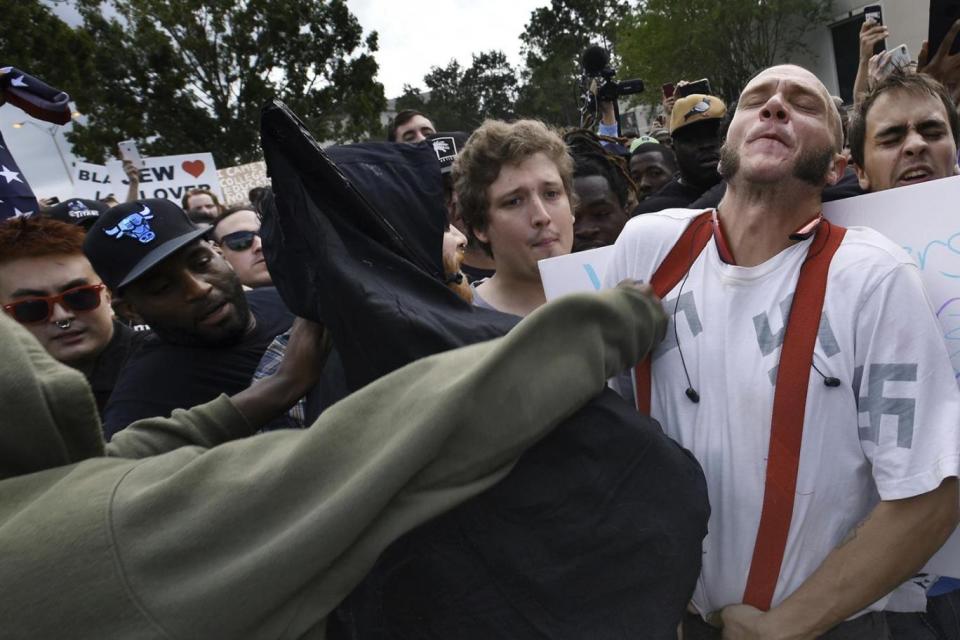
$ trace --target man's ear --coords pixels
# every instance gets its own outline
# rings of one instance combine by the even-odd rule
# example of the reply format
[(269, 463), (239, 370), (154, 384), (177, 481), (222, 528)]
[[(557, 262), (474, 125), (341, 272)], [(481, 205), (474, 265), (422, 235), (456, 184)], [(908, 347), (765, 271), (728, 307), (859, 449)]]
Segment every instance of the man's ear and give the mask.
[(854, 163), (853, 166), (857, 174), (859, 184), (861, 188), (864, 192), (870, 192), (870, 183), (869, 178), (863, 168), (858, 165), (859, 164)]
[(835, 185), (843, 176), (847, 166), (847, 159), (843, 154), (835, 153), (833, 156), (832, 168), (828, 173), (826, 182), (828, 186)]
[(489, 237), (484, 228), (483, 229), (476, 228), (471, 230), (473, 235), (482, 243), (489, 244)]
[(121, 296), (113, 296), (111, 304), (116, 315), (131, 325), (146, 324), (141, 316), (136, 311), (130, 303)]

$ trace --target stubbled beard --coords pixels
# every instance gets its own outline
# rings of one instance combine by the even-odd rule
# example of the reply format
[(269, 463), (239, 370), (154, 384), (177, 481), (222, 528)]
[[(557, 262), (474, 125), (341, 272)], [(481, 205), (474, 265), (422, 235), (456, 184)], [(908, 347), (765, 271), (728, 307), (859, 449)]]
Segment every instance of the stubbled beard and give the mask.
[[(792, 173), (794, 177), (808, 184), (815, 186), (823, 186), (834, 155), (833, 149), (828, 146), (823, 148), (805, 150), (798, 158)], [(741, 160), (739, 152), (725, 144), (721, 147), (719, 169), (720, 174), (727, 183), (731, 182), (740, 169)]]
[(202, 336), (193, 331), (185, 329), (151, 325), (153, 332), (166, 342), (182, 346), (197, 347), (229, 347), (240, 343), (245, 335), (249, 324), (251, 312), (242, 286), (238, 279), (233, 277), (229, 289), (227, 300), (234, 305), (238, 321), (231, 326), (223, 328), (216, 336)]
[[(447, 287), (468, 303), (472, 303), (473, 297), (473, 291), (466, 277), (460, 270), (464, 255), (462, 251), (456, 250), (450, 255), (444, 254), (443, 259), (444, 274), (448, 278)], [(456, 283), (455, 276), (460, 274), (460, 281)]]

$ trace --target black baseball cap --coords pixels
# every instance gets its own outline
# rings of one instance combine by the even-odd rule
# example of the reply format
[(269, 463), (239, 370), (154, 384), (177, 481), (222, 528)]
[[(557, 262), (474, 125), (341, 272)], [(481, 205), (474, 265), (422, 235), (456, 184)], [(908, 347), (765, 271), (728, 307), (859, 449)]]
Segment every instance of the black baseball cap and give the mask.
[(164, 199), (149, 199), (129, 202), (113, 207), (100, 216), (88, 232), (84, 244), (84, 252), (94, 269), (111, 290), (116, 291), (130, 284), (173, 253), (208, 232), (210, 225), (194, 225), (180, 206)]
[(426, 143), (432, 147), (437, 156), (441, 169), (441, 174), (445, 175), (451, 172), (454, 161), (468, 140), (469, 135), (461, 131), (445, 132), (432, 134), (426, 137)]
[(110, 207), (104, 203), (98, 201), (78, 198), (72, 198), (41, 211), (39, 215), (66, 223), (80, 226), (89, 229), (100, 216), (108, 211)]

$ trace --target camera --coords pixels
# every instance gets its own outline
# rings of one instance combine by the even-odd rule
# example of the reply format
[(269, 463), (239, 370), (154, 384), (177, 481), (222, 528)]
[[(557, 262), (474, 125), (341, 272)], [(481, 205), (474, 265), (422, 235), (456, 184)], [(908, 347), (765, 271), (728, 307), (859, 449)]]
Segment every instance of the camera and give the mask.
[(634, 79), (617, 82), (614, 78), (616, 72), (609, 64), (610, 58), (609, 53), (602, 47), (598, 45), (590, 45), (581, 56), (581, 64), (585, 78), (602, 78), (603, 82), (598, 88), (597, 97), (602, 101), (612, 101), (622, 96), (640, 93), (644, 91), (644, 82), (639, 79)]
[(597, 101), (608, 101), (613, 103), (618, 113), (617, 99), (622, 96), (640, 93), (644, 91), (644, 82), (639, 79), (632, 79), (617, 82), (614, 78), (617, 72), (610, 65), (610, 55), (604, 48), (598, 45), (591, 45), (581, 54), (581, 64), (583, 72), (585, 86), (589, 87), (593, 79), (599, 80), (595, 97), (588, 87), (584, 94), (584, 103), (581, 110), (583, 116), (596, 111), (598, 106)]

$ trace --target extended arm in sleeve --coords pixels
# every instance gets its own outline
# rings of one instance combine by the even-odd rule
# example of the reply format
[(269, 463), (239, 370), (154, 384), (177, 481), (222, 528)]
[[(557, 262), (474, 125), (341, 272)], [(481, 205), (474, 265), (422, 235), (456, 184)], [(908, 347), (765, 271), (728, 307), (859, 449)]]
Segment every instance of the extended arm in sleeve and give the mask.
[(364, 575), (381, 551), (402, 533), (472, 497), (502, 478), (525, 449), (603, 390), (605, 380), (645, 354), (665, 323), (659, 304), (636, 289), (620, 288), (600, 293), (570, 296), (540, 308), (505, 337), (419, 360), (369, 385), (327, 410), (309, 430), (271, 432), (209, 449), (185, 448), (141, 462), (120, 484), (111, 510), (117, 553), (126, 581), (148, 615), (174, 637), (298, 637), (324, 623), (325, 616)]

